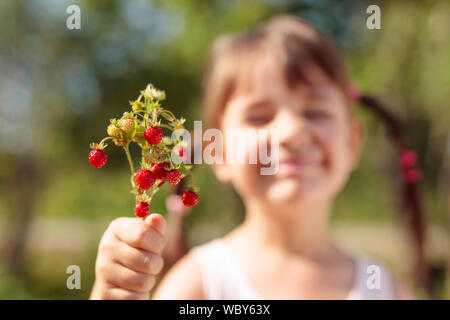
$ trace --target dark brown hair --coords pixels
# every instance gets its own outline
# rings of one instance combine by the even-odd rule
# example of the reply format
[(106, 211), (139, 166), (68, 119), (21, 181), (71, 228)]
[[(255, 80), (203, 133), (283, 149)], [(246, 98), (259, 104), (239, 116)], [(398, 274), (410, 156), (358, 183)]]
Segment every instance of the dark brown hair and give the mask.
[[(317, 67), (333, 82), (347, 94), (351, 86), (345, 63), (339, 51), (328, 37), (309, 24), (291, 16), (278, 16), (252, 30), (244, 33), (223, 36), (217, 39), (213, 46), (204, 77), (204, 95), (203, 99), (204, 109), (204, 123), (207, 128), (219, 128), (224, 110), (227, 103), (234, 94), (239, 82), (244, 78), (252, 68), (256, 68), (256, 61), (262, 57), (269, 55), (274, 56), (281, 65), (288, 85), (292, 87), (298, 83), (310, 83), (310, 75), (306, 67), (311, 64)], [(402, 196), (404, 208), (403, 212), (407, 214), (410, 228), (415, 243), (416, 261), (416, 278), (423, 284), (427, 269), (425, 260), (424, 245), (424, 220), (416, 181), (409, 181), (405, 179), (403, 185)], [(377, 115), (386, 125), (391, 135), (391, 139), (400, 157), (407, 148), (407, 144), (400, 121), (382, 104), (376, 99), (367, 95), (359, 95), (354, 99)]]
[[(402, 159), (404, 155), (412, 155), (417, 157), (413, 151), (408, 149), (408, 145), (406, 137), (404, 133), (404, 126), (400, 120), (380, 101), (376, 98), (368, 95), (363, 94), (356, 97), (356, 101), (363, 107), (369, 110), (379, 117), (385, 124), (398, 157), (398, 163), (402, 178), (402, 184), (401, 189), (402, 197), (402, 209), (401, 214), (405, 213), (405, 217), (408, 223), (413, 240), (415, 251), (415, 267), (414, 267), (416, 282), (420, 285), (425, 287), (427, 291), (430, 291), (429, 284), (429, 272), (425, 254), (425, 225), (424, 214), (421, 202), (421, 199), (417, 184), (420, 179), (420, 172), (416, 166), (417, 159), (406, 161)], [(416, 175), (408, 175), (408, 170)]]

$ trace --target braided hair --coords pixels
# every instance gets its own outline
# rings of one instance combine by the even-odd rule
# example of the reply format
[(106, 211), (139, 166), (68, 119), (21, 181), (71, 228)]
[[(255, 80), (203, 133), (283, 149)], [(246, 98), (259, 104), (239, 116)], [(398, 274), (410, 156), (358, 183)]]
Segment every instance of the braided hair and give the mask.
[(427, 287), (428, 277), (428, 268), (425, 253), (425, 222), (421, 199), (417, 184), (423, 175), (418, 167), (418, 158), (417, 153), (408, 148), (407, 140), (404, 133), (404, 126), (400, 120), (381, 102), (375, 97), (368, 95), (359, 93), (359, 90), (354, 87), (349, 87), (348, 94), (350, 100), (369, 110), (381, 119), (385, 125), (391, 138), (398, 157), (398, 165), (403, 180), (401, 193), (402, 193), (402, 210), (406, 215), (411, 235), (413, 239), (415, 252), (415, 260), (414, 273), (417, 284)]

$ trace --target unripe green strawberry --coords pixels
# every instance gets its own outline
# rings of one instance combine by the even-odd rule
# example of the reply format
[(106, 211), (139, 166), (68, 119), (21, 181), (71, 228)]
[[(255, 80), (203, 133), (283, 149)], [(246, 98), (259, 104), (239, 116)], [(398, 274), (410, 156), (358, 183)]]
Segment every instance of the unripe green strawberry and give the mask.
[(129, 133), (133, 132), (134, 128), (135, 128), (135, 124), (134, 120), (129, 118), (125, 118), (120, 121), (121, 128), (123, 131), (124, 132), (128, 134)]
[(109, 136), (116, 138), (120, 137), (121, 129), (115, 125), (114, 124), (110, 124), (107, 128), (107, 132)]

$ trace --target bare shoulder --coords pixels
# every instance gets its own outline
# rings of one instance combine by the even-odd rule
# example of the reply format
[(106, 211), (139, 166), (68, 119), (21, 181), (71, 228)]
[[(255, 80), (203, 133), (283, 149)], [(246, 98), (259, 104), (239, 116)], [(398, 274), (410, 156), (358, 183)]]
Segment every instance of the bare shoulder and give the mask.
[(157, 300), (183, 300), (188, 299), (203, 300), (204, 298), (200, 267), (192, 253), (188, 253), (174, 264), (170, 270), (166, 273), (155, 290), (152, 296), (152, 299)]
[(400, 279), (394, 276), (393, 277), (394, 297), (394, 299), (401, 300), (412, 300), (416, 299), (410, 287), (404, 282)]

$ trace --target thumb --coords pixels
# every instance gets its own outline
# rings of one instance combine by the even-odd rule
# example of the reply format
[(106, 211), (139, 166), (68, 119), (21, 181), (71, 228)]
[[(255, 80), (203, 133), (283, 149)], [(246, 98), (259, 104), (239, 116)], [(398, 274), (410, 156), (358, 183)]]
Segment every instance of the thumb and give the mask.
[(156, 213), (152, 213), (145, 219), (145, 223), (146, 223), (154, 229), (160, 233), (164, 235), (164, 234), (166, 227), (167, 224), (165, 218), (160, 214)]

